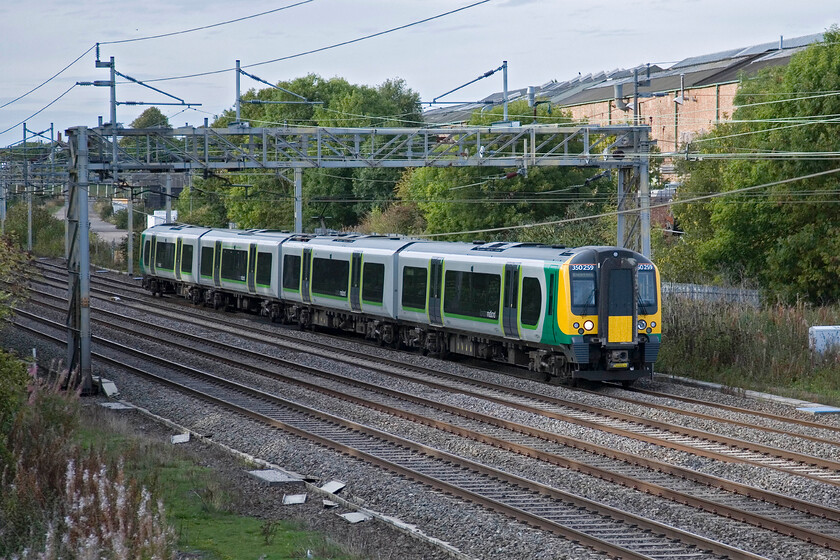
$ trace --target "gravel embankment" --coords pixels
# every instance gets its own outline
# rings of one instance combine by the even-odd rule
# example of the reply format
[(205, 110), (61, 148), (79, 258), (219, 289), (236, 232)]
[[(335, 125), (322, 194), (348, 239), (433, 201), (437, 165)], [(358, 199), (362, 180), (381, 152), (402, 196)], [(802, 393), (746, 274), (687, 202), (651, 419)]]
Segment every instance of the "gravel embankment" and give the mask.
[[(204, 403), (116, 371), (96, 371), (116, 381), (123, 398), (223, 444), (319, 480), (338, 479), (348, 482), (345, 498), (356, 504), (410, 522), (428, 534), (452, 544), (467, 555), (488, 560), (518, 558), (604, 558), (591, 551), (403, 479), (297, 438), (214, 408)], [(253, 383), (295, 401), (348, 418), (560, 488), (744, 548), (771, 558), (840, 558), (840, 554), (827, 551), (772, 533), (549, 465), (394, 418), (360, 406), (295, 387), (264, 379), (169, 349), (166, 357), (227, 377)], [(763, 468), (719, 462), (494, 404), (453, 391), (440, 391), (330, 360), (249, 342), (247, 347), (275, 356), (302, 359), (308, 364), (358, 379), (413, 393), (427, 398), (664, 461), (830, 506), (840, 503), (840, 488)], [(607, 395), (591, 395), (521, 379), (478, 371), (456, 363), (445, 363), (407, 354), (406, 361), (596, 406), (606, 406), (630, 414), (836, 459), (837, 447), (736, 426), (723, 422), (698, 419), (612, 399)], [(241, 481), (238, 466), (224, 468), (248, 496), (260, 516), (268, 517), (292, 510), (293, 506), (282, 506), (254, 481)], [(678, 386), (669, 390), (702, 399), (789, 413), (788, 409), (735, 396)], [(64, 354), (7, 328), (1, 333), (5, 346), (25, 349), (39, 345), (39, 356)], [(393, 558), (437, 558), (422, 548), (414, 555), (395, 538), (381, 538), (383, 550), (393, 542)], [(675, 406), (694, 409), (724, 418), (743, 419), (743, 415), (675, 402)], [(295, 511), (314, 518), (314, 526), (327, 515), (312, 503)], [(160, 323), (198, 334), (208, 329), (185, 327), (177, 321), (156, 319)], [(334, 347), (360, 349), (358, 342), (336, 339)], [(350, 541), (356, 529), (368, 531), (379, 522), (340, 533)], [(97, 302), (93, 303), (134, 315), (123, 305)], [(304, 339), (324, 340), (314, 333), (295, 333)], [(374, 355), (388, 351), (365, 346), (364, 351)], [(772, 420), (761, 420), (762, 424), (775, 427), (784, 425)], [(120, 341), (128, 338), (114, 331), (110, 337)], [(141, 344), (149, 352), (158, 351), (153, 344)], [(224, 336), (226, 342), (235, 342), (236, 336)], [(376, 530), (387, 535), (390, 530), (382, 527)]]

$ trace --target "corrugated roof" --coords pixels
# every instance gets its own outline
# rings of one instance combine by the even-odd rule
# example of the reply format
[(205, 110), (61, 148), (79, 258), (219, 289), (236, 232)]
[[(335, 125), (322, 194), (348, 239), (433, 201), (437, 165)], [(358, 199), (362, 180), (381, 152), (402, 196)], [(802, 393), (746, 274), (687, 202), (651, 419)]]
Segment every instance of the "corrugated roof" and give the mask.
[(709, 62), (718, 61), (746, 56), (750, 56), (774, 50), (785, 50), (799, 47), (803, 47), (822, 40), (823, 34), (819, 33), (810, 35), (788, 39), (782, 39), (782, 49), (779, 49), (779, 41), (760, 44), (742, 48), (728, 50), (710, 54), (687, 58), (671, 67), (675, 69), (677, 68), (688, 67)]
[[(666, 69), (655, 66), (650, 67), (650, 85), (640, 88), (640, 92), (671, 92), (680, 89), (681, 75), (685, 75), (685, 87), (690, 88), (738, 81), (742, 73), (751, 75), (765, 68), (787, 64), (791, 56), (810, 45), (823, 39), (823, 33), (783, 40), (781, 50), (778, 41), (687, 58)], [(571, 106), (603, 101), (614, 98), (614, 84), (624, 84), (624, 97), (631, 96), (634, 81), (633, 70), (617, 69), (609, 72), (581, 75), (567, 81), (552, 81), (536, 88), (537, 99), (549, 99), (554, 106)], [(462, 123), (469, 119), (473, 111), (503, 103), (503, 92), (496, 92), (483, 99), (493, 104), (465, 104), (432, 109), (424, 113), (425, 121), (431, 124), (446, 124)], [(510, 101), (527, 95), (527, 88), (508, 91)], [(646, 73), (647, 67), (639, 66), (640, 80)]]

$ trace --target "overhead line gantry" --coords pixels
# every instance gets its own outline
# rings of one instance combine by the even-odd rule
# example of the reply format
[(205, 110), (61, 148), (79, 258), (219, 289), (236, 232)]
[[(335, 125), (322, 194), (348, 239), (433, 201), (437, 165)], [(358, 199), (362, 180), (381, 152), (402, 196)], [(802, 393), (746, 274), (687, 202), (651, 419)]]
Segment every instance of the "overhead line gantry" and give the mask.
[[(68, 364), (82, 369), (83, 379), (90, 379), (89, 278), (87, 204), (88, 186), (92, 173), (104, 178), (139, 171), (166, 173), (200, 171), (204, 172), (253, 170), (279, 173), (289, 169), (294, 170), (295, 231), (302, 231), (302, 176), (304, 168), (501, 167), (527, 171), (530, 167), (585, 167), (616, 170), (618, 179), (618, 246), (631, 246), (650, 257), (649, 126), (608, 126), (516, 125), (440, 128), (389, 128), (251, 127), (242, 122), (226, 128), (210, 128), (206, 119), (203, 127), (122, 129), (111, 124), (94, 128), (76, 127), (67, 130), (70, 153), (69, 174), (68, 232), (71, 308), (68, 313)], [(627, 217), (636, 217), (635, 226), (627, 230)], [(133, 273), (133, 259), (129, 254), (129, 274)]]

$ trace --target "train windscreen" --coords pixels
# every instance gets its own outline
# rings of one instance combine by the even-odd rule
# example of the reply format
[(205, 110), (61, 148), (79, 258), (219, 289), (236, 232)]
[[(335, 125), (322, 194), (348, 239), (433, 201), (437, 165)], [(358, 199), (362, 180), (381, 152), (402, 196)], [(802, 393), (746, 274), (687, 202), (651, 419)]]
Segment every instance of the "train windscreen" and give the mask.
[(658, 309), (658, 299), (656, 285), (656, 279), (655, 272), (652, 267), (649, 269), (642, 269), (640, 264), (640, 269), (638, 273), (638, 284), (639, 288), (638, 301), (638, 311), (640, 315), (648, 315), (655, 314)]
[(571, 288), (571, 305), (572, 313), (579, 315), (593, 315), (598, 313), (596, 294), (596, 273), (593, 265), (578, 265), (584, 267), (592, 266), (592, 269), (578, 270), (570, 270)]

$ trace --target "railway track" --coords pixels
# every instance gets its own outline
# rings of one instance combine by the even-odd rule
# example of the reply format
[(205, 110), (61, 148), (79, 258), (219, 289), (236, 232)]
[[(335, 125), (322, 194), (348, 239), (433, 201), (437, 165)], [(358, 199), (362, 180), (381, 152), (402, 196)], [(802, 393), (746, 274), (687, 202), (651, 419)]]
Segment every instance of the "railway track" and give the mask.
[[(275, 427), (388, 470), (439, 490), (470, 501), (528, 524), (554, 533), (615, 557), (636, 559), (709, 558), (758, 559), (757, 555), (665, 525), (541, 484), (342, 418), (308, 408), (269, 393), (138, 351), (99, 337), (93, 337), (97, 346), (156, 364), (155, 373), (95, 351), (93, 359), (123, 369), (231, 410), (267, 425)], [(29, 329), (32, 334), (42, 337), (50, 336), (41, 330), (18, 324), (19, 328)], [(63, 332), (64, 325), (52, 321), (52, 328)], [(62, 339), (53, 337), (55, 343), (61, 343)]]
[[(306, 347), (318, 350), (319, 355), (352, 364), (362, 363), (373, 365), (377, 362), (393, 370), (391, 375), (400, 375), (398, 371), (405, 371), (411, 381), (441, 386), (440, 380), (458, 385), (448, 388), (465, 394), (464, 383), (475, 388), (467, 394), (535, 414), (667, 447), (680, 451), (724, 461), (752, 464), (840, 486), (840, 463), (835, 461), (704, 431), (652, 420), (599, 407), (595, 407), (576, 402), (447, 373), (435, 369), (399, 363), (385, 358), (374, 357), (367, 353), (342, 349), (339, 354), (333, 345), (308, 341), (302, 343), (300, 339), (280, 332), (276, 329), (269, 333), (263, 329), (254, 329), (235, 322), (215, 318), (211, 321), (204, 315), (184, 309), (173, 312), (170, 307), (156, 302), (149, 302), (150, 297), (133, 299), (116, 293), (92, 288), (106, 298), (123, 297), (123, 303), (134, 300), (145, 308), (156, 307), (158, 312), (177, 320), (189, 316), (214, 329), (225, 323), (242, 336), (245, 329), (259, 340), (268, 335), (276, 343), (285, 344), (291, 349), (306, 351)], [(837, 441), (808, 436), (809, 440), (837, 446)], [(740, 422), (738, 425), (764, 431), (763, 426)], [(697, 416), (702, 416), (697, 413), (678, 409), (676, 413)], [(715, 417), (714, 421), (725, 422), (730, 420)]]
[[(330, 389), (278, 373), (271, 373), (273, 377), (340, 399), (398, 416), (480, 442), (646, 492), (713, 513), (726, 516), (840, 551), (840, 511), (819, 506), (652, 460), (646, 460), (567, 437), (391, 390), (387, 388), (350, 379), (288, 360), (273, 358), (261, 353), (187, 334), (179, 330), (156, 326), (156, 336), (174, 347), (174, 338), (187, 338), (180, 350), (194, 352), (211, 361), (226, 362), (232, 367), (245, 368), (258, 375), (266, 375), (261, 366), (247, 366), (240, 358), (226, 359), (225, 355), (236, 354), (258, 364), (267, 362), (276, 367), (297, 369), (310, 378), (320, 378), (343, 384), (341, 389)], [(112, 330), (117, 328), (135, 336), (143, 323), (129, 317), (103, 310), (95, 310), (108, 318), (102, 321)], [(383, 395), (389, 399), (413, 403), (422, 411), (412, 412), (384, 404)], [(200, 350), (203, 345), (221, 349), (223, 355)], [(361, 393), (351, 395), (348, 386)], [(131, 326), (121, 327), (118, 322), (126, 322)]]

